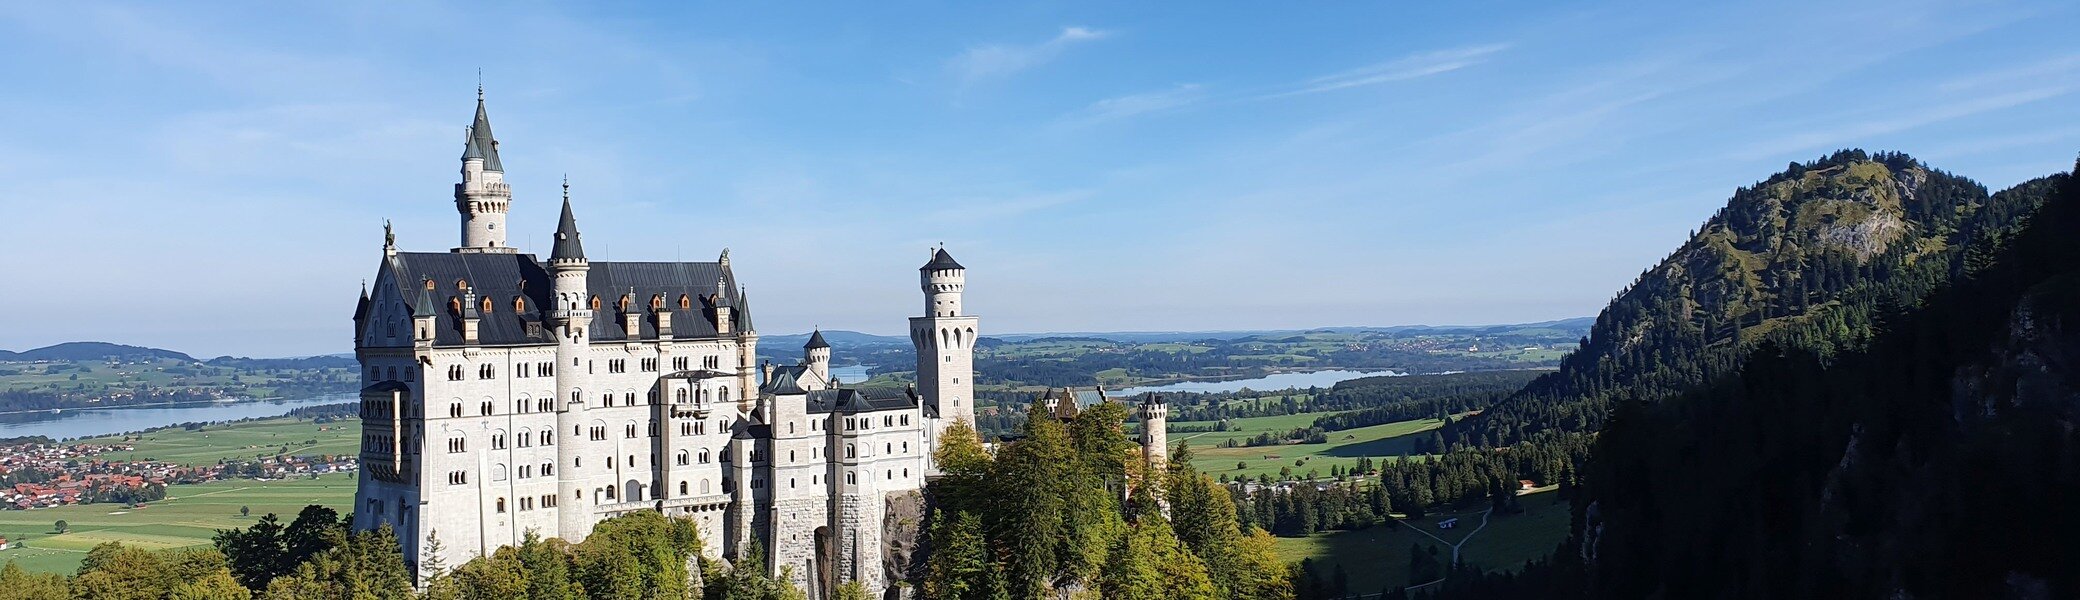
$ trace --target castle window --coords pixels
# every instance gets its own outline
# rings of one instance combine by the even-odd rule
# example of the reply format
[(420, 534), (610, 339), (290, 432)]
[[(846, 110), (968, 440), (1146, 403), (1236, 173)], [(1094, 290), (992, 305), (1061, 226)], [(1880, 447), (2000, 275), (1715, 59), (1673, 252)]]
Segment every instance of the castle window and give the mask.
[(682, 496), (688, 495), (688, 483), (682, 480), (679, 484), (679, 494)]
[(462, 406), (460, 402), (451, 403), (450, 412), (451, 417), (462, 417)]
[(494, 303), (490, 297), (484, 297), (480, 303), (480, 311), (487, 314), (494, 312)]
[(448, 302), (450, 312), (456, 313), (460, 313), (462, 306), (460, 301), (458, 298), (451, 296)]
[(525, 309), (525, 304), (524, 297), (516, 296), (513, 300), (513, 311), (516, 313), (522, 313)]
[(506, 501), (504, 497), (500, 497), (495, 500), (495, 508), (496, 512), (501, 514), (506, 513)]
[(494, 433), (491, 438), (491, 448), (495, 450), (504, 449), (506, 448), (506, 435), (502, 433)]
[(650, 302), (650, 307), (654, 310), (660, 310), (664, 308), (665, 302), (663, 295), (659, 294), (653, 296)]
[(691, 309), (691, 299), (689, 295), (681, 294), (678, 299), (678, 304), (680, 309)]
[(432, 279), (428, 278), (423, 281), (425, 291), (426, 290), (431, 291), (436, 289), (436, 284)]
[[(699, 464), (707, 464), (711, 462), (711, 454), (709, 450), (703, 448), (699, 455)], [(705, 488), (702, 493), (706, 493)]]
[(856, 458), (856, 449), (854, 445), (848, 444), (846, 447), (846, 458)]
[(482, 402), (480, 406), (480, 412), (482, 416), (488, 416), (493, 414), (493, 402), (488, 400)]
[(856, 473), (852, 472), (846, 472), (846, 485), (857, 485)]
[(596, 311), (601, 309), (602, 305), (601, 299), (596, 295), (590, 297), (589, 305), (591, 310), (595, 310)]
[(449, 453), (461, 453), (466, 451), (466, 438), (460, 437), (456, 437), (448, 440), (447, 447)]
[(617, 304), (618, 310), (625, 312), (629, 310), (632, 304), (632, 301), (630, 295), (623, 295), (619, 300)]
[(690, 465), (690, 453), (687, 451), (682, 449), (677, 452), (676, 457), (676, 464), (682, 466)]
[(468, 282), (464, 279), (459, 279), (455, 281), (455, 286), (458, 291), (463, 290), (467, 290), (469, 286)]

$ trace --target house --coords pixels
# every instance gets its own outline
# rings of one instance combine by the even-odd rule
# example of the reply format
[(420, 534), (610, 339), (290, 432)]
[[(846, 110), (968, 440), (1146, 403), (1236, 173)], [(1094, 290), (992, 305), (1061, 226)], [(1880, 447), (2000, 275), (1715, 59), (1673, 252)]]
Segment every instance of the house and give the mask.
[(1536, 488), (1536, 483), (1532, 480), (1524, 479), (1519, 481), (1519, 490), (1530, 490)]
[(1455, 516), (1454, 518), (1441, 519), (1437, 524), (1439, 529), (1454, 529), (1458, 520)]

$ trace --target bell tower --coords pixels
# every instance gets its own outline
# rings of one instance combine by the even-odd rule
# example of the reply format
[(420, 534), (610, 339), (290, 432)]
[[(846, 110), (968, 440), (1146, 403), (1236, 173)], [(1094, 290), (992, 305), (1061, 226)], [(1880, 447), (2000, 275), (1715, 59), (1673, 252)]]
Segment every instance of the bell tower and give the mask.
[(479, 84), (476, 111), (473, 123), (469, 128), (462, 160), (462, 181), (455, 186), (454, 198), (461, 220), (461, 245), (452, 250), (457, 253), (515, 253), (515, 249), (507, 245), (506, 217), (512, 200), (510, 190), (503, 178), (503, 169), (485, 108), (483, 89)]

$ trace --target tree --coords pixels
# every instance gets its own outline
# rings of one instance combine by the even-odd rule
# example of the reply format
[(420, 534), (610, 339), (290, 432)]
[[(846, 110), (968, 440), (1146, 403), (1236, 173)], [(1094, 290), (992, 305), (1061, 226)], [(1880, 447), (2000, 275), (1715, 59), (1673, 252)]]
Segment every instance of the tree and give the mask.
[(932, 600), (964, 600), (970, 598), (983, 598), (1003, 590), (991, 590), (993, 577), (1000, 576), (989, 559), (989, 549), (983, 534), (981, 520), (972, 513), (964, 512), (950, 514), (941, 512), (931, 528), (932, 551), (927, 560), (927, 573), (923, 588), (925, 598)]
[(241, 506), (239, 511), (241, 518), (245, 518), (250, 516), (251, 510), (249, 506)]
[(1024, 430), (1025, 438), (1000, 450), (990, 477), (997, 509), (986, 513), (995, 523), (986, 523), (1006, 555), (1005, 568), (1011, 597), (1022, 600), (1044, 597), (1060, 566), (1064, 542), (1067, 538), (1064, 516), (1067, 509), (1062, 488), (1071, 483), (1069, 470), (1074, 459), (1065, 428), (1039, 403), (1032, 404)]
[(69, 532), (70, 525), (68, 521), (63, 519), (59, 519), (54, 524), (55, 533), (62, 534)]
[(872, 600), (864, 585), (857, 581), (849, 581), (835, 588), (830, 600)]
[(52, 574), (34, 574), (25, 572), (11, 559), (4, 567), (0, 567), (0, 598), (11, 600), (72, 600), (73, 594), (69, 583), (62, 575)]

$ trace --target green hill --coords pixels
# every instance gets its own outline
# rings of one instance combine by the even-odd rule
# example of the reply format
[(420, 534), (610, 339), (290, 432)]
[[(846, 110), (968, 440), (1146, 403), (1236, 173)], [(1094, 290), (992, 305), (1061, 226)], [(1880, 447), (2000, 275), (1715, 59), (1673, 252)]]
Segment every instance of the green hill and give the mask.
[(1623, 290), (1597, 318), (1583, 346), (1561, 361), (1558, 372), (1541, 378), (1476, 418), (1453, 424), (1442, 433), (1449, 444), (1492, 447), (1516, 443), (1546, 431), (1589, 432), (1603, 427), (1613, 399), (1661, 397), (1681, 392), (1739, 365), (1744, 352), (1765, 340), (1786, 341), (1828, 355), (1862, 346), (1872, 336), (1874, 317), (1892, 307), (1915, 305), (1978, 259), (1966, 249), (2003, 240), (2043, 200), (2050, 187), (2040, 179), (1991, 196), (1980, 184), (1930, 167), (1903, 154), (1847, 150), (1811, 163), (1799, 164), (1754, 185), (1740, 189), (1689, 240)]

